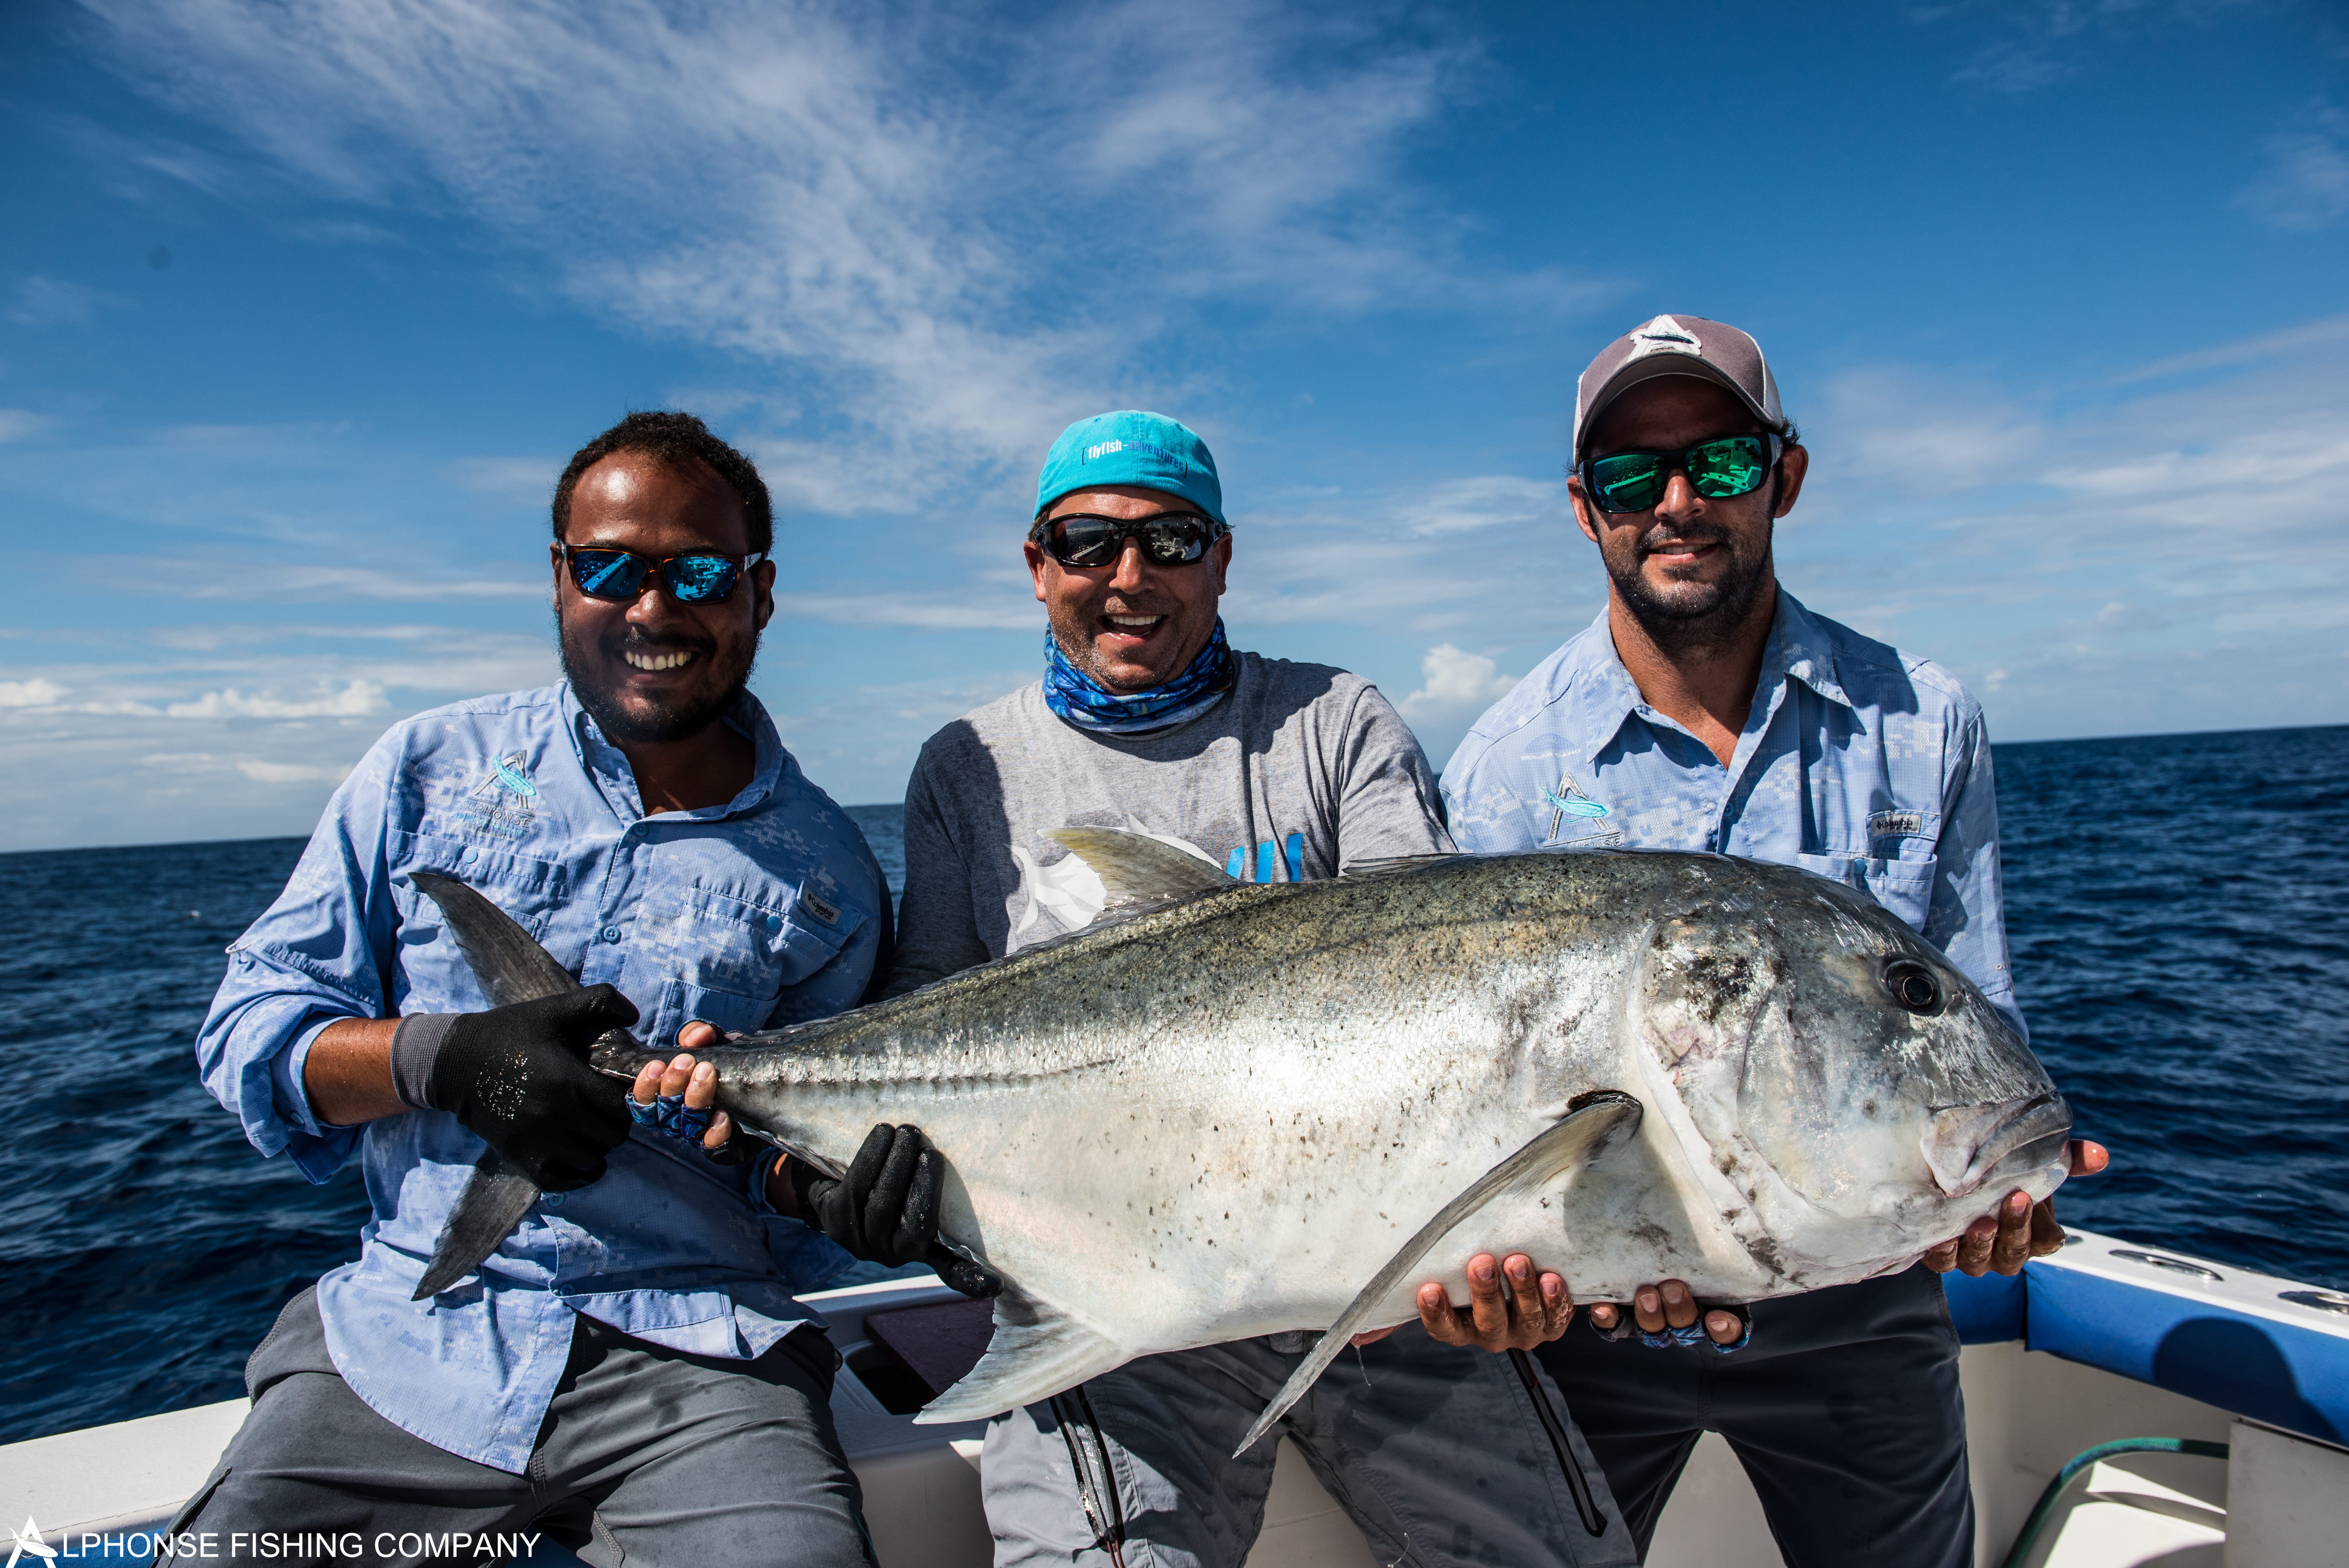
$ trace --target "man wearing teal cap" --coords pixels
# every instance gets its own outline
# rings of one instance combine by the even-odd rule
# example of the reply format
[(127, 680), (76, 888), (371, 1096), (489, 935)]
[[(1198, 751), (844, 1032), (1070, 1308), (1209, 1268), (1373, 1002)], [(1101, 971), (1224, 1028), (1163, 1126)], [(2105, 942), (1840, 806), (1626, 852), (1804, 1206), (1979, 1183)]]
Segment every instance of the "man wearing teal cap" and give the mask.
[[(1195, 432), (1159, 414), (1120, 410), (1071, 425), (1047, 456), (1024, 554), (1048, 619), (1043, 679), (947, 725), (924, 747), (905, 795), (906, 880), (892, 995), (1086, 926), (1104, 905), (1101, 880), (1045, 833), (1070, 826), (1112, 826), (1179, 841), (1241, 881), (1327, 879), (1354, 861), (1452, 851), (1425, 758), (1409, 729), (1373, 686), (1345, 671), (1233, 650), (1217, 613), (1234, 549), (1214, 459)], [(1423, 1322), (1361, 1346), (1359, 1367), (1332, 1370), (1279, 1424), (1386, 1562), (1419, 1564), (1520, 1563), (1630, 1564), (1630, 1536), (1553, 1386), (1523, 1352), (1564, 1332), (1573, 1311), (1563, 1280), (1515, 1255), (1471, 1263), (1469, 1309), (1454, 1309), (1440, 1284), (1422, 1289)], [(1144, 1358), (991, 1423), (981, 1473), (999, 1568), (1123, 1563), (1129, 1568), (1241, 1568), (1261, 1526), (1277, 1444), (1232, 1450), (1309, 1349), (1313, 1335), (1287, 1333)], [(1463, 1352), (1461, 1344), (1518, 1352), (1510, 1357)]]

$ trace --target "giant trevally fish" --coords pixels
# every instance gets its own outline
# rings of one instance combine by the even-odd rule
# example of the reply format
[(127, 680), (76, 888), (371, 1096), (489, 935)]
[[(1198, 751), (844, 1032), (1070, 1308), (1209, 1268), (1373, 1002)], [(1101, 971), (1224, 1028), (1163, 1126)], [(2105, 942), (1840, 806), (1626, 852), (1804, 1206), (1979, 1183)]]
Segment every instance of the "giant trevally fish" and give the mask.
[[(1089, 828), (1053, 835), (1101, 875), (1114, 919), (879, 1005), (709, 1048), (722, 1105), (741, 1127), (837, 1173), (876, 1121), (919, 1124), (947, 1163), (940, 1234), (1005, 1277), (988, 1353), (919, 1418), (973, 1419), (1046, 1398), (1141, 1356), (1284, 1330), (1328, 1330), (1260, 1424), (1259, 1435), (1355, 1332), (1413, 1320), (1417, 1281), (1460, 1277), (1475, 1252), (1522, 1250), (1565, 1276), (1581, 1300), (1625, 1300), (1640, 1283), (1677, 1276), (1705, 1302), (1744, 1303), (1897, 1271), (2020, 1188), (2036, 1201), (2063, 1181), (2071, 1112), (2013, 1027), (1940, 953), (1860, 892), (1793, 868), (1703, 854), (1619, 851), (1431, 858), (1327, 882), (1246, 885), (1164, 840)], [(445, 879), (419, 875), (494, 1000), (576, 983), (486, 900)], [(593, 1059), (618, 1077), (669, 1054), (613, 1035)]]

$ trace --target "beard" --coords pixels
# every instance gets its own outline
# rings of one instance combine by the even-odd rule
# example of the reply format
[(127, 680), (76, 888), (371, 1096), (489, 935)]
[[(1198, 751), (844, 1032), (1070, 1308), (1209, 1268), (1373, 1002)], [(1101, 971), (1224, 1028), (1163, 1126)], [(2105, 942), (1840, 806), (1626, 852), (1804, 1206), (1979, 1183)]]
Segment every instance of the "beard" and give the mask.
[(1733, 644), (1754, 610), (1764, 584), (1774, 577), (1770, 531), (1766, 530), (1757, 547), (1741, 544), (1737, 536), (1720, 530), (1672, 530), (1669, 536), (1691, 542), (1716, 542), (1731, 552), (1729, 568), (1717, 581), (1707, 583), (1676, 582), (1661, 588), (1646, 578), (1641, 569), (1650, 552), (1644, 539), (1634, 545), (1630, 562), (1619, 568), (1614, 560), (1605, 561), (1609, 576), (1626, 609), (1658, 648), (1674, 654), (1702, 652)]
[[(1137, 685), (1131, 685), (1114, 676), (1107, 660), (1102, 657), (1094, 640), (1095, 614), (1077, 614), (1056, 603), (1048, 609), (1048, 624), (1063, 655), (1081, 673), (1109, 691), (1131, 695), (1155, 689), (1179, 678), (1199, 650), (1181, 651), (1184, 644), (1170, 640), (1160, 658), (1170, 662), (1170, 667), (1160, 669), (1151, 666), (1149, 676)], [(1180, 614), (1179, 607), (1174, 611), (1145, 610), (1137, 614), (1167, 614), (1171, 623)], [(1209, 632), (1199, 638), (1202, 647), (1212, 634), (1212, 620)]]
[(602, 682), (595, 649), (574, 647), (571, 630), (558, 624), (558, 643), (563, 670), (581, 705), (610, 741), (619, 744), (658, 744), (688, 739), (718, 720), (744, 693), (757, 655), (758, 635), (733, 644), (697, 645), (678, 640), (657, 642), (631, 636), (614, 640), (609, 652), (617, 660), (622, 647), (676, 649), (690, 647), (701, 654), (698, 680), (670, 699), (633, 706), (624, 705), (615, 691)]

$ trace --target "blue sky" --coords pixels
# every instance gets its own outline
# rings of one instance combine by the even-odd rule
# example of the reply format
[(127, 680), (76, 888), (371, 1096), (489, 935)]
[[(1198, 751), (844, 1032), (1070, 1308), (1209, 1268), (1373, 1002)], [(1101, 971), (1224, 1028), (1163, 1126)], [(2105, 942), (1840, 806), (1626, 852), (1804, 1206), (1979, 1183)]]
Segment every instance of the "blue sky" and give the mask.
[(1239, 645), (1361, 669), (1401, 705), (1440, 764), (1480, 708), (1599, 609), (1602, 579), (1565, 509), (1561, 470), (1575, 374), (1615, 334), (1665, 310), (1732, 319), (1760, 336), (1814, 453), (1811, 487), (1778, 536), (1782, 577), (1814, 607), (1950, 665), (1984, 702), (1995, 739), (2349, 721), (2349, 26), (2333, 7), (2274, 0), (1830, 5), (1636, 5), (938, 6), (349, 0), (25, 0), (0, 22), (0, 530), (12, 570), (0, 640), (0, 849), (306, 831), (330, 788), (388, 722), (444, 701), (551, 678), (544, 497), (566, 453), (631, 407), (688, 407), (759, 458), (779, 499), (782, 605), (753, 682), (812, 777), (845, 801), (895, 799), (919, 741), (954, 715), (1034, 677), (1042, 624), (1017, 556), (1037, 462), (1066, 420), (1127, 405), (1185, 418), (1218, 453), (1238, 542), (1226, 618)]

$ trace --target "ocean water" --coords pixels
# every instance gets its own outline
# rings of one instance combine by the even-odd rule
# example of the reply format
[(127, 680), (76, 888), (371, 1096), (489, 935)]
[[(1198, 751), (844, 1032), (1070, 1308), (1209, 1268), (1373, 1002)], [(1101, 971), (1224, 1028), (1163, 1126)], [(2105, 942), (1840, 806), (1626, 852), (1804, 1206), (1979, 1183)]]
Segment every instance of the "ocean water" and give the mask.
[[(2349, 1285), (2349, 727), (2005, 746), (1997, 754), (2018, 988), (2042, 1055), (2078, 1109), (2081, 1130), (2115, 1148), (2113, 1171), (2067, 1187), (2058, 1207), (2091, 1228), (2346, 1289)], [(190, 1045), (224, 965), (221, 950), (275, 896), (302, 846), (292, 840), (0, 855), (0, 1102), (15, 1108), (0, 1151), (0, 1442), (234, 1397), (243, 1360), (282, 1304), (326, 1269), (353, 1255), (366, 1202), (354, 1171), (313, 1188), (284, 1161), (262, 1161), (197, 1081)], [(892, 881), (903, 878), (898, 808), (852, 808)]]

